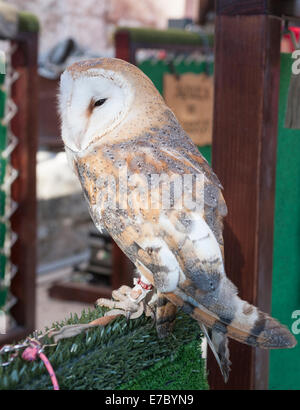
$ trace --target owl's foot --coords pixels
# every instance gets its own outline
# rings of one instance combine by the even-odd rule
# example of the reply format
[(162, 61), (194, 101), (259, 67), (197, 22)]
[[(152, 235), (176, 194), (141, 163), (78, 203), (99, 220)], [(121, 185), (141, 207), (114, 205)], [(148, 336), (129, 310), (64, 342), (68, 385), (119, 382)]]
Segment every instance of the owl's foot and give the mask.
[(150, 286), (146, 288), (142, 285), (140, 280), (135, 279), (135, 286), (132, 288), (124, 285), (117, 289), (112, 292), (112, 299), (99, 298), (96, 302), (96, 306), (100, 306), (107, 307), (110, 309), (105, 315), (106, 316), (122, 315), (129, 319), (135, 319), (139, 317), (144, 313), (147, 316), (153, 317), (153, 311), (149, 305), (145, 303), (145, 299), (147, 295), (152, 289)]
[(154, 311), (153, 309), (155, 301), (155, 296), (150, 300), (145, 297), (151, 296), (153, 287), (150, 285), (142, 282), (141, 279), (134, 279), (135, 286), (131, 288), (127, 286), (121, 286), (119, 289), (112, 292), (112, 299), (106, 299), (102, 298), (97, 300), (96, 305), (111, 308), (105, 315), (86, 324), (67, 325), (58, 330), (52, 331), (50, 337), (54, 338), (55, 343), (62, 339), (73, 337), (87, 330), (96, 326), (106, 326), (119, 316), (122, 315), (129, 319), (135, 319), (139, 317), (144, 313), (147, 316), (154, 318)]

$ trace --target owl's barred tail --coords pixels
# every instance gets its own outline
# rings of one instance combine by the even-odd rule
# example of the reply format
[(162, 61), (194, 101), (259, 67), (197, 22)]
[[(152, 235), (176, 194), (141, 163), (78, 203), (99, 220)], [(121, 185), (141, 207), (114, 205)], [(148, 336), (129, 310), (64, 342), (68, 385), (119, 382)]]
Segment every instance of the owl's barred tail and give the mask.
[[(181, 307), (183, 311), (187, 313), (196, 320), (210, 328), (218, 331), (231, 338), (240, 342), (251, 346), (269, 349), (282, 348), (293, 348), (297, 343), (295, 338), (286, 327), (270, 316), (260, 311), (255, 307), (242, 300), (236, 295), (240, 302), (240, 305), (245, 313), (237, 312), (235, 318), (230, 322), (214, 313), (209, 310), (181, 291), (175, 293), (166, 293), (165, 296), (175, 305)], [(251, 310), (253, 320), (250, 320), (249, 314)]]
[[(242, 343), (255, 347), (270, 349), (281, 348), (293, 348), (297, 343), (296, 339), (290, 332), (287, 327), (279, 323), (277, 320), (262, 312), (256, 307), (239, 298), (236, 288), (228, 278), (224, 278), (219, 293), (218, 301), (213, 305), (206, 307), (200, 302), (201, 298), (201, 292), (197, 294), (197, 287), (189, 280), (180, 284), (173, 292), (162, 293), (168, 300), (188, 314), (200, 323), (214, 330)], [(139, 269), (146, 278), (153, 283), (153, 279), (148, 273), (144, 266), (140, 264)]]

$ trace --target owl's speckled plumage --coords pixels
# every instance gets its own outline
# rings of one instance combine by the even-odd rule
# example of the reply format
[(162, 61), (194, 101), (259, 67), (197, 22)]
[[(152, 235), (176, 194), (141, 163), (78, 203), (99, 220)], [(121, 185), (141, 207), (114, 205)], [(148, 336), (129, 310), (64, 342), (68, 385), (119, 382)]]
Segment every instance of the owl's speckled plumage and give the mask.
[[(118, 59), (98, 59), (77, 63), (68, 68), (61, 78), (60, 109), (62, 120), (62, 136), (72, 165), (79, 178), (94, 221), (98, 228), (104, 227), (123, 251), (133, 261), (143, 279), (153, 284), (158, 292), (157, 310), (160, 314), (157, 321), (158, 329), (162, 335), (168, 333), (168, 324), (173, 322), (175, 315), (175, 306), (180, 307), (199, 322), (207, 336), (226, 380), (229, 370), (227, 336), (250, 345), (268, 348), (291, 347), (295, 345), (295, 340), (288, 330), (278, 322), (238, 297), (236, 288), (226, 276), (223, 258), (223, 218), (227, 212), (226, 205), (222, 195), (220, 182), (189, 137), (185, 133), (150, 80), (138, 68)], [(202, 210), (175, 206), (183, 199), (176, 194), (175, 183), (171, 192), (171, 207), (164, 209), (145, 208), (145, 197), (133, 196), (131, 207), (120, 207), (121, 195), (117, 196), (117, 207), (110, 202), (107, 186), (103, 186), (103, 175), (112, 176), (116, 182), (116, 192), (125, 192), (129, 197), (133, 189), (145, 187), (150, 181), (152, 175), (163, 175), (171, 176), (202, 176), (204, 205)], [(134, 175), (135, 181), (125, 188), (121, 188), (120, 172), (126, 168), (127, 181)], [(93, 104), (96, 98), (104, 99), (103, 108), (106, 112), (94, 108)], [(155, 194), (159, 194), (160, 184), (151, 184)], [(194, 190), (187, 194), (190, 200), (196, 199)], [(102, 127), (101, 118), (108, 123)], [(211, 336), (206, 332), (206, 327), (210, 328)], [(112, 97), (108, 97), (103, 93), (111, 93)], [(72, 126), (73, 117), (76, 125)], [(93, 83), (96, 90), (93, 94)]]

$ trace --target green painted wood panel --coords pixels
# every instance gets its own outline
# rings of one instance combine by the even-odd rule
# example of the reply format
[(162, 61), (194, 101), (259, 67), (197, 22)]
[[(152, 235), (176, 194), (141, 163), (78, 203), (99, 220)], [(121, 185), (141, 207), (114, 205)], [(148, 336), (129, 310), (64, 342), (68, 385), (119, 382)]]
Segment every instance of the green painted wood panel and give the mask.
[[(291, 70), (292, 59), (290, 54), (282, 54), (281, 59), (280, 90), (278, 136), (276, 182), (275, 217), (272, 295), (272, 315), (277, 318), (291, 329), (293, 323), (292, 312), (300, 309), (300, 130), (293, 130), (284, 128), (284, 124)], [(270, 374), (269, 389), (300, 389), (300, 337), (296, 335), (299, 344), (294, 349), (272, 351), (270, 355)]]

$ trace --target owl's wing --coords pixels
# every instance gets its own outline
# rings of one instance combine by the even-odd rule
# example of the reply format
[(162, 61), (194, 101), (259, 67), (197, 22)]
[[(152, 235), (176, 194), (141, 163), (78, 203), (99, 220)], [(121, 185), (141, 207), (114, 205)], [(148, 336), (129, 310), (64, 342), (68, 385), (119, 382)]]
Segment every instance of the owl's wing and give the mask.
[(204, 210), (203, 217), (215, 236), (220, 246), (224, 259), (223, 248), (223, 219), (227, 214), (227, 207), (221, 191), (222, 187), (217, 176), (214, 173), (208, 163), (191, 141), (189, 141), (182, 146), (175, 149), (163, 150), (169, 157), (174, 158), (174, 160), (185, 165), (189, 173), (200, 174), (204, 176), (204, 182), (203, 186), (204, 192), (203, 198), (204, 202)]
[[(167, 263), (175, 266), (175, 270), (181, 272), (181, 276), (190, 278), (197, 281), (198, 285), (202, 286), (198, 279), (199, 272), (206, 271), (206, 276), (215, 278), (217, 274), (224, 274), (223, 261), (223, 239), (222, 235), (223, 227), (222, 220), (228, 211), (221, 190), (221, 185), (217, 177), (192, 141), (184, 132), (177, 122), (171, 115), (169, 125), (163, 130), (158, 131), (154, 130), (149, 134), (121, 144), (109, 148), (116, 162), (124, 160), (124, 149), (126, 149), (126, 167), (129, 176), (135, 176), (135, 187), (137, 191), (149, 190), (149, 175), (159, 175), (178, 176), (183, 180), (185, 176), (202, 177), (202, 195), (198, 198), (195, 194), (194, 186), (189, 190), (185, 190), (182, 182), (182, 191), (173, 188), (171, 202), (174, 208), (166, 209), (160, 207), (156, 209), (144, 209), (144, 200), (140, 195), (130, 197), (130, 209), (105, 209), (103, 217), (108, 231), (116, 242), (133, 261), (139, 256), (140, 260), (153, 269), (153, 258), (149, 254), (152, 248), (161, 248), (165, 254), (157, 264), (167, 272)], [(196, 209), (190, 208), (181, 202), (181, 197), (184, 189), (185, 203), (192, 203), (196, 204)], [(150, 191), (160, 192), (157, 184), (150, 187)], [(162, 286), (158, 290), (165, 291), (171, 286)], [(141, 256), (144, 249), (147, 254)], [(170, 273), (165, 277), (172, 278)]]
[[(172, 202), (174, 208), (144, 209), (143, 197), (136, 195), (131, 198), (131, 206), (127, 209), (110, 209), (106, 207), (102, 219), (106, 225), (106, 229), (120, 247), (135, 264), (141, 263), (152, 272), (157, 289), (162, 292), (172, 291), (178, 282), (182, 283), (186, 280), (191, 281), (194, 287), (206, 292), (215, 286), (220, 277), (224, 276), (223, 257), (222, 218), (227, 212), (225, 203), (221, 191), (221, 185), (206, 161), (189, 138), (184, 134), (177, 135), (175, 140), (168, 133), (164, 141), (154, 134), (146, 139), (134, 141), (135, 152), (126, 151), (126, 166), (129, 174), (135, 174), (135, 188), (142, 192), (150, 180), (141, 176), (143, 172), (160, 175), (164, 174), (181, 176), (190, 175), (194, 177), (201, 176), (203, 182), (200, 208), (191, 209), (184, 205), (178, 208), (176, 205), (180, 198), (176, 197), (175, 188), (172, 192)], [(193, 189), (184, 192), (187, 203), (194, 202), (198, 205)], [(119, 153), (117, 148), (114, 152), (114, 157), (117, 161)], [(149, 189), (160, 190), (157, 185)]]

